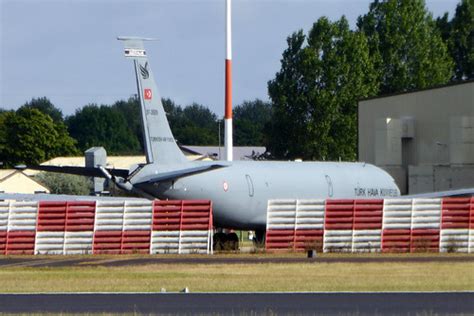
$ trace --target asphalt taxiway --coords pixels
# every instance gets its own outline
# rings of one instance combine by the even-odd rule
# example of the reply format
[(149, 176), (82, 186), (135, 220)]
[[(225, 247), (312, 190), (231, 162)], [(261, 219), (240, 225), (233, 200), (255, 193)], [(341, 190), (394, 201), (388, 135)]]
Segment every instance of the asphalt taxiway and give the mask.
[(474, 263), (474, 256), (468, 255), (442, 256), (391, 256), (387, 255), (381, 256), (364, 256), (360, 257), (354, 256), (324, 257), (306, 258), (304, 255), (292, 257), (252, 256), (253, 255), (243, 256), (176, 256), (172, 257), (166, 256), (139, 256), (135, 257), (111, 256), (81, 256), (77, 257), (61, 256), (28, 256), (0, 257), (0, 268), (5, 267), (44, 267), (95, 266), (114, 267), (156, 264), (249, 264), (270, 263), (274, 264), (283, 263), (376, 263), (399, 262), (413, 263), (418, 262), (449, 262), (453, 263), (466, 262)]
[[(409, 315), (464, 314), (469, 315), (474, 313), (474, 292), (447, 293), (443, 292), (389, 292), (385, 293), (124, 293), (116, 294), (106, 293), (11, 294), (0, 294), (0, 312), (5, 313), (109, 313), (160, 314), (210, 314), (214, 315), (229, 314), (262, 314), (335, 315), (363, 315), (370, 314), (387, 315)], [(318, 280), (307, 280), (312, 283)]]

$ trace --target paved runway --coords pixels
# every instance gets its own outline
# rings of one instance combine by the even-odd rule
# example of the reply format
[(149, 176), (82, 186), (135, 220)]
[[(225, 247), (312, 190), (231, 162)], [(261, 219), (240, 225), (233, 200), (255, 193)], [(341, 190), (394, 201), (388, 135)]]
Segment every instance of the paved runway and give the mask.
[(395, 292), (393, 293), (187, 293), (138, 293), (110, 294), (100, 293), (78, 294), (0, 294), (0, 312), (7, 313), (37, 313), (41, 312), (56, 313), (132, 313), (211, 314), (215, 315), (224, 314), (293, 314), (306, 315), (311, 314), (338, 315), (393, 314), (397, 315), (420, 314), (426, 315), (443, 314), (474, 314), (474, 292), (448, 293), (435, 292), (431, 293), (421, 293)]

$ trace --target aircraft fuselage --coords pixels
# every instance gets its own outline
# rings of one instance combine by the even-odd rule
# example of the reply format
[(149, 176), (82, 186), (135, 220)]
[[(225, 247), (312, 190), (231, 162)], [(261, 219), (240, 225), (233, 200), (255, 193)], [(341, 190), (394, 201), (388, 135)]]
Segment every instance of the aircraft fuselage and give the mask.
[[(316, 162), (237, 161), (229, 163), (229, 166), (203, 173), (188, 176), (172, 181), (151, 184), (141, 185), (141, 189), (152, 195), (162, 199), (209, 199), (213, 201), (213, 213), (215, 225), (219, 227), (254, 230), (265, 229), (267, 205), (268, 199), (317, 199), (336, 198), (340, 199), (363, 198), (385, 198), (399, 196), (399, 190), (391, 176), (381, 169), (366, 163)], [(205, 164), (209, 162), (199, 162)]]

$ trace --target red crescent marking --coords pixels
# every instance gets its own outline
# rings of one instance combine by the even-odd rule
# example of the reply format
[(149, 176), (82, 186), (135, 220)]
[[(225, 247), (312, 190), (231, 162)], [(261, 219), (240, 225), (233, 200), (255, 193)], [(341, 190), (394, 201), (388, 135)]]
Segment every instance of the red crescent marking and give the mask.
[(145, 100), (151, 100), (152, 98), (152, 90), (150, 89), (144, 89), (144, 96)]
[(226, 193), (228, 190), (228, 184), (225, 180), (223, 183), (223, 188)]

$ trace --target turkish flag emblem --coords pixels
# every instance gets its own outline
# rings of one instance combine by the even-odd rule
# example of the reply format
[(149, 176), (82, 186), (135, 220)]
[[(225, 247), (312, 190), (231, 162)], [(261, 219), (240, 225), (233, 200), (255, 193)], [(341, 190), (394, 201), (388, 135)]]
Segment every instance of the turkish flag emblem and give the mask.
[(147, 100), (151, 100), (152, 98), (152, 90), (150, 89), (144, 89), (144, 99)]

